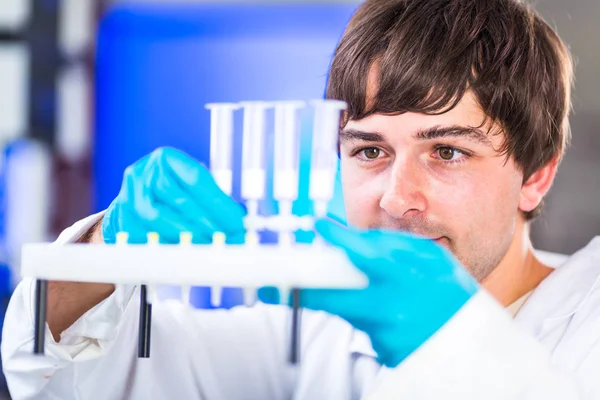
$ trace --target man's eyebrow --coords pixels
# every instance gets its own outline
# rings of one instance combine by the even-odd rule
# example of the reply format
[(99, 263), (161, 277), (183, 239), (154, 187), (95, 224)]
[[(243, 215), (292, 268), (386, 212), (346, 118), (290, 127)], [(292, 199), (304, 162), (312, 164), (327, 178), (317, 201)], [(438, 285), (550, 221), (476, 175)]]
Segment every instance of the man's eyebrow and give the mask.
[(384, 137), (382, 134), (375, 132), (368, 132), (350, 128), (340, 130), (339, 139), (340, 142), (345, 141), (352, 141), (375, 142), (381, 142), (385, 141)]
[(414, 138), (418, 140), (431, 140), (452, 137), (460, 137), (491, 147), (492, 143), (488, 136), (484, 132), (477, 128), (454, 125), (452, 126), (436, 126), (421, 130), (415, 133)]

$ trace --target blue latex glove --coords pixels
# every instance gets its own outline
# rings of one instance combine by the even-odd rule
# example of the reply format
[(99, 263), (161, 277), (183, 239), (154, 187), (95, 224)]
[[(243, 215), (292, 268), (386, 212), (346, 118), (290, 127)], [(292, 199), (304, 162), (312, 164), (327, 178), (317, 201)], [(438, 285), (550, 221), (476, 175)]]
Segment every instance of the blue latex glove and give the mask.
[(185, 154), (172, 148), (159, 148), (126, 169), (120, 192), (107, 210), (103, 219), (102, 230), (106, 243), (115, 243), (117, 233), (122, 231), (129, 233), (129, 243), (146, 243), (148, 232), (158, 232), (161, 243), (179, 243), (179, 232), (192, 232), (194, 243), (210, 243), (214, 232), (224, 232), (229, 243), (243, 243), (245, 229), (243, 224), (244, 208), (220, 190), (209, 171), (199, 163)]
[(344, 290), (306, 289), (301, 292), (302, 307), (328, 312), (346, 320), (356, 328), (368, 334), (381, 363), (389, 367), (395, 367), (420, 346), (448, 321), (478, 290), (478, 285), (448, 250), (433, 241), (397, 231), (359, 231), (347, 228), (330, 221), (321, 220), (316, 223), (316, 230), (328, 242), (345, 250), (353, 264), (369, 278), (369, 286), (364, 290)]

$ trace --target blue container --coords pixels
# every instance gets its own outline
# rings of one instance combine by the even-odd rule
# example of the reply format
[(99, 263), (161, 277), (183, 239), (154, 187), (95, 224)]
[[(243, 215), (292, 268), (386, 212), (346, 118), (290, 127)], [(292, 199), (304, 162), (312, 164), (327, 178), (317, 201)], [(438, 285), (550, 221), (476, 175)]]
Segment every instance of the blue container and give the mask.
[[(117, 6), (107, 13), (100, 25), (97, 50), (96, 80), (95, 193), (95, 212), (106, 208), (118, 193), (124, 168), (160, 146), (172, 146), (185, 151), (208, 166), (210, 114), (203, 105), (210, 102), (232, 102), (250, 100), (309, 100), (323, 97), (329, 65), (336, 45), (355, 8), (356, 4), (264, 4), (260, 5), (218, 4), (169, 5), (130, 4)], [(309, 140), (303, 140), (300, 197), (294, 207), (294, 213), (301, 214), (310, 213), (310, 205), (307, 199)], [(209, 307), (209, 292), (203, 288), (192, 293), (192, 302), (199, 307)], [(241, 298), (238, 289), (225, 292), (224, 307), (239, 304)], [(339, 218), (343, 218), (339, 188), (331, 210)], [(275, 205), (269, 200), (260, 205), (263, 212), (275, 211)], [(310, 132), (310, 120), (306, 120), (302, 128), (305, 138)], [(234, 188), (239, 187), (239, 171), (234, 176)], [(240, 160), (240, 147), (234, 149), (235, 159)], [(237, 113), (236, 124), (241, 128), (241, 113)], [(239, 200), (239, 190), (234, 190), (233, 197)], [(268, 234), (264, 240), (274, 240)]]
[(10, 267), (7, 263), (9, 259), (6, 248), (5, 224), (6, 206), (6, 195), (5, 174), (7, 166), (7, 158), (10, 153), (10, 146), (0, 148), (1, 155), (0, 153), (0, 342), (2, 337), (2, 330), (5, 314), (12, 291), (13, 290), (11, 276), (12, 276)]

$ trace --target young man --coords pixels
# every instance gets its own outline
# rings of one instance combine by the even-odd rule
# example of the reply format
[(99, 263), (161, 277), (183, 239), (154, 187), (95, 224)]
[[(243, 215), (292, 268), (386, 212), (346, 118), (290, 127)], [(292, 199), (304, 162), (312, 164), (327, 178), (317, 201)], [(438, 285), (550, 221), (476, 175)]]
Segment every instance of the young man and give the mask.
[[(52, 282), (49, 291), (48, 339), (45, 357), (32, 356), (33, 281), (20, 282), (7, 314), (2, 352), (8, 382), (14, 398), (157, 399), (186, 398), (219, 399), (356, 399), (360, 398), (581, 399), (600, 398), (600, 242), (597, 238), (557, 269), (543, 264), (532, 250), (527, 230), (553, 180), (569, 136), (571, 65), (568, 52), (554, 32), (526, 6), (513, 0), (368, 0), (352, 19), (335, 54), (328, 84), (328, 97), (344, 100), (349, 106), (340, 135), (341, 171), (349, 229), (321, 220), (316, 229), (328, 241), (345, 249), (354, 265), (370, 277), (367, 290), (304, 290), (304, 312), (301, 365), (296, 369), (285, 364), (288, 308), (261, 304), (252, 308), (186, 313), (181, 305), (163, 302), (154, 306), (151, 359), (136, 359), (138, 297), (136, 287)], [(134, 241), (144, 241), (147, 231), (156, 231), (164, 241), (177, 242), (179, 231), (192, 231), (198, 242), (206, 242), (218, 230), (234, 241), (243, 237), (242, 209), (218, 189), (207, 170), (184, 154), (172, 149), (159, 149), (127, 169), (120, 194), (105, 212), (88, 218), (67, 229), (57, 241), (114, 242), (117, 231), (126, 231)]]

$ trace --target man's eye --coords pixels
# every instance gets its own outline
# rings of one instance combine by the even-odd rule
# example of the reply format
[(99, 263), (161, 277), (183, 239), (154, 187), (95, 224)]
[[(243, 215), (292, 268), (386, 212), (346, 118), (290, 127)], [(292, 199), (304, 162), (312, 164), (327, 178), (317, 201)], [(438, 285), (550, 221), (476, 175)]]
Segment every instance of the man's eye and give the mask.
[(381, 152), (378, 148), (365, 148), (367, 149), (363, 149), (361, 152), (364, 157), (364, 158), (369, 159), (371, 160), (376, 159), (380, 156)]
[(438, 158), (444, 162), (452, 163), (465, 161), (470, 155), (463, 151), (449, 146), (441, 146), (436, 149), (435, 153), (437, 154), (436, 158)]
[(443, 147), (437, 150), (440, 156), (443, 160), (448, 160), (446, 161), (452, 160), (455, 154), (455, 149), (448, 147)]

